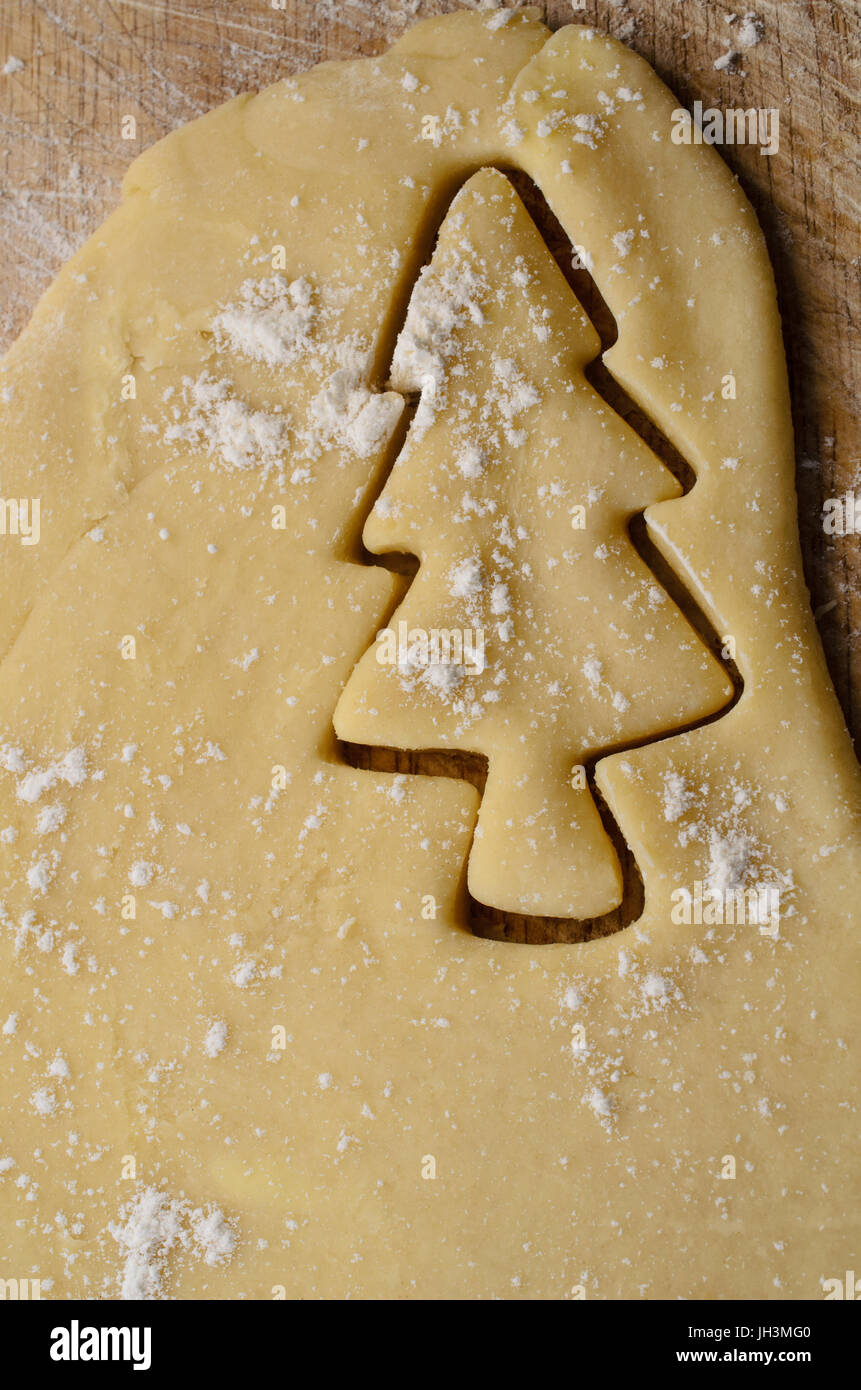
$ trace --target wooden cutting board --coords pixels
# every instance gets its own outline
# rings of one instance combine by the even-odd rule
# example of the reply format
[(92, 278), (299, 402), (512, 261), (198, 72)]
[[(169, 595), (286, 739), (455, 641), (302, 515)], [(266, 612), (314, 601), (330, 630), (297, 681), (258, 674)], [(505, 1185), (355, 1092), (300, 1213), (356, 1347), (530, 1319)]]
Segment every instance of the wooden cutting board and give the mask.
[[(822, 524), (823, 501), (861, 487), (861, 446), (852, 411), (861, 385), (857, 208), (861, 188), (856, 103), (860, 30), (857, 0), (757, 0), (763, 40), (742, 50), (730, 7), (710, 0), (551, 0), (535, 7), (552, 27), (576, 21), (613, 33), (645, 57), (686, 105), (779, 109), (780, 149), (770, 158), (750, 146), (723, 146), (723, 156), (741, 180), (759, 215), (769, 245), (778, 284), (792, 388), (797, 441), (799, 518), (808, 582), (833, 679), (851, 731), (861, 719), (856, 693), (861, 663), (857, 630), (861, 606), (859, 537), (826, 536)], [(64, 261), (117, 203), (121, 176), (136, 153), (177, 127), (242, 91), (253, 90), (319, 62), (378, 53), (418, 18), (466, 7), (453, 0), (125, 0), (3, 0), (0, 23), (0, 101), (4, 157), (0, 195), (0, 348), (21, 330), (38, 295)], [(123, 139), (123, 117), (135, 116), (135, 139)], [(735, 47), (740, 57), (728, 64), (719, 60)]]

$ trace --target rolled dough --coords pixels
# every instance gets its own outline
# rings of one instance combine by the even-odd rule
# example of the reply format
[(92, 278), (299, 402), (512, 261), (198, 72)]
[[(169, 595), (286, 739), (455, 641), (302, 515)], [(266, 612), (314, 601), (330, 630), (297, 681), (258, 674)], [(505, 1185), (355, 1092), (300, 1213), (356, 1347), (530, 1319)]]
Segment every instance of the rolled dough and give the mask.
[[(809, 611), (796, 532), (789, 403), (773, 277), (751, 207), (714, 149), (671, 143), (673, 97), (644, 62), (617, 42), (574, 25), (551, 36), (530, 12), (454, 13), (416, 26), (382, 58), (322, 66), (220, 108), (149, 149), (128, 170), (121, 207), (62, 272), (0, 367), (2, 496), (40, 501), (39, 544), (0, 537), (0, 992), (0, 1211), (6, 1248), (2, 1274), (39, 1278), (48, 1297), (810, 1298), (852, 1264), (858, 1196), (853, 1134), (857, 1033), (858, 775)], [(620, 330), (605, 364), (697, 473), (688, 495), (636, 496), (653, 540), (734, 655), (745, 689), (732, 710), (692, 731), (601, 759), (596, 780), (644, 876), (645, 911), (626, 931), (581, 945), (525, 946), (479, 939), (465, 928), (465, 869), (480, 804), (475, 788), (461, 780), (365, 772), (345, 765), (332, 716), (359, 661), (408, 590), (408, 580), (362, 560), (361, 531), (401, 443), (403, 394), (386, 380), (414, 284), (458, 188), (491, 165), (529, 174), (589, 263)], [(701, 885), (779, 890), (780, 927), (673, 920), (678, 891)], [(577, 377), (578, 314), (571, 312), (569, 369)]]

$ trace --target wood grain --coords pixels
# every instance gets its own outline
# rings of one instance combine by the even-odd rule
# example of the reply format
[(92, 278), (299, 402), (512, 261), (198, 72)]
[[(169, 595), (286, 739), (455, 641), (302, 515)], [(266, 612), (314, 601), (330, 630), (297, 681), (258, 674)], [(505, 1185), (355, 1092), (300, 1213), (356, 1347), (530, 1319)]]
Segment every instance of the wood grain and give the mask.
[[(859, 537), (826, 536), (821, 519), (823, 501), (855, 488), (861, 496), (861, 443), (853, 412), (861, 381), (858, 231), (859, 175), (858, 111), (860, 14), (856, 0), (757, 0), (764, 38), (728, 68), (715, 69), (715, 60), (735, 46), (730, 7), (709, 0), (553, 0), (535, 7), (552, 27), (575, 20), (615, 34), (646, 58), (685, 104), (778, 108), (780, 115), (780, 153), (768, 159), (752, 146), (727, 146), (721, 151), (755, 205), (768, 242), (778, 284), (794, 406), (800, 527), (808, 582), (833, 679), (851, 731), (861, 722), (859, 703)], [(0, 232), (4, 250), (0, 281), (0, 347), (13, 339), (58, 267), (116, 204), (121, 177), (134, 155), (173, 129), (241, 91), (253, 90), (323, 60), (378, 53), (418, 18), (466, 7), (453, 0), (164, 0), (5, 0), (0, 17), (0, 69), (10, 55), (24, 61), (23, 69), (0, 76), (0, 116), (3, 132)], [(136, 116), (137, 139), (121, 139), (122, 117)]]

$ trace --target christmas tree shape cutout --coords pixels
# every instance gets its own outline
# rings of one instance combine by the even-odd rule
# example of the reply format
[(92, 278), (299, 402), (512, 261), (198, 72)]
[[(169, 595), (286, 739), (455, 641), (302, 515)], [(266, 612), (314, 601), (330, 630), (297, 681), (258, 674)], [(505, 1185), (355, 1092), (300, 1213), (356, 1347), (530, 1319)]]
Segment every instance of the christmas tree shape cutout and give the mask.
[(468, 888), (478, 902), (509, 912), (589, 920), (619, 907), (624, 892), (620, 864), (583, 773), (587, 760), (683, 728), (720, 710), (733, 696), (729, 678), (630, 543), (626, 524), (648, 505), (683, 493), (674, 476), (590, 385), (583, 370), (600, 352), (600, 340), (509, 181), (496, 170), (482, 170), (468, 181), (447, 211), (431, 262), (417, 281), (393, 358), (390, 386), (421, 395), (406, 441), (364, 529), (364, 542), (372, 553), (408, 552), (418, 557), (420, 568), (401, 605), (353, 671), (335, 711), (336, 733), (351, 743), (417, 750), (456, 750), (485, 756), (489, 768), (468, 865)]

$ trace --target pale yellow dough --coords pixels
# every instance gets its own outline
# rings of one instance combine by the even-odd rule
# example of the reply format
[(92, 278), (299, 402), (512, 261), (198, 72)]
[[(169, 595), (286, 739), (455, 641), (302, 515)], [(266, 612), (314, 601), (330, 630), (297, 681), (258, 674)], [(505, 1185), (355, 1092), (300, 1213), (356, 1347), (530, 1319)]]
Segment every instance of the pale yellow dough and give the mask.
[[(773, 279), (753, 212), (715, 150), (671, 143), (673, 97), (644, 62), (618, 43), (575, 26), (555, 34), (527, 13), (461, 13), (418, 25), (382, 59), (325, 66), (219, 109), (152, 148), (129, 169), (122, 206), (63, 271), (0, 368), (2, 496), (41, 499), (40, 543), (0, 538), (0, 977), (2, 1277), (41, 1278), (47, 1296), (648, 1298), (814, 1298), (857, 1259), (855, 1133), (858, 775), (810, 615), (797, 540), (789, 405)], [(698, 481), (686, 497), (630, 432), (631, 496), (612, 491), (613, 527), (645, 505), (650, 535), (721, 637), (732, 637), (745, 690), (730, 712), (697, 730), (602, 759), (596, 779), (644, 875), (645, 910), (631, 929), (587, 944), (536, 948), (477, 939), (465, 927), (465, 875), (480, 799), (465, 781), (353, 771), (339, 754), (332, 718), (353, 671), (407, 591), (404, 579), (360, 561), (360, 535), (397, 447), (401, 403), (386, 379), (414, 280), (459, 187), (487, 166), (520, 167), (536, 181), (574, 244), (585, 247), (620, 333), (606, 366), (694, 468)], [(781, 885), (780, 929), (673, 922), (671, 894), (728, 866), (748, 882)], [(660, 705), (674, 681), (649, 680), (648, 727), (664, 732), (721, 707), (728, 693), (717, 662), (703, 655), (684, 707)], [(474, 234), (492, 254), (497, 174), (481, 174), (467, 192)], [(597, 345), (573, 308), (556, 372), (578, 382)], [(517, 203), (497, 233), (501, 257), (534, 234)], [(367, 534), (375, 549), (412, 542), (374, 515)], [(510, 312), (492, 331), (526, 333), (529, 294)], [(564, 293), (537, 244), (535, 271), (548, 295)], [(481, 887), (504, 879), (507, 865), (484, 864)]]

